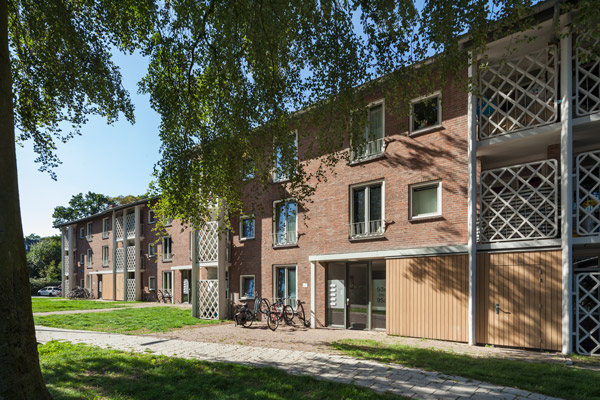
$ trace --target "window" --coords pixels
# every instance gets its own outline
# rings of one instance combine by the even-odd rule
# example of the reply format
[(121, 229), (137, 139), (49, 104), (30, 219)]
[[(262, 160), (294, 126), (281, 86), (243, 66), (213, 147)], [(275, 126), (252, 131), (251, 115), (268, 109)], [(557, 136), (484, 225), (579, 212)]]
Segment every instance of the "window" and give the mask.
[(155, 222), (155, 214), (153, 210), (148, 210), (148, 224), (154, 224)]
[(87, 262), (86, 266), (87, 268), (91, 268), (93, 264), (92, 263), (92, 256), (93, 254), (92, 249), (87, 249)]
[(368, 122), (364, 132), (364, 138), (365, 142), (361, 144), (352, 150), (352, 161), (360, 161), (369, 159), (383, 154), (384, 150), (384, 110), (383, 103), (379, 103), (369, 108), (368, 115)]
[(240, 240), (246, 240), (255, 238), (255, 218), (252, 216), (243, 216), (240, 220)]
[(242, 275), (240, 278), (240, 295), (241, 299), (251, 299), (255, 298), (255, 279), (254, 275)]
[(429, 96), (419, 98), (411, 101), (410, 126), (410, 133), (412, 134), (442, 126), (441, 94), (438, 92)]
[(154, 276), (150, 276), (149, 278), (148, 285), (149, 291), (155, 291), (156, 289), (156, 277)]
[(410, 213), (411, 219), (415, 219), (439, 216), (442, 214), (441, 203), (442, 198), (441, 181), (431, 182), (421, 184), (411, 185), (410, 190)]
[(156, 245), (153, 243), (149, 243), (148, 246), (148, 256), (151, 257), (155, 257), (156, 255)]
[(109, 237), (109, 218), (104, 218), (103, 221), (103, 236), (102, 234), (103, 239), (105, 239)]
[(86, 228), (82, 227), (80, 229), (80, 237), (81, 239), (85, 238), (85, 229)]
[(87, 241), (92, 240), (93, 226), (93, 222), (89, 222), (88, 224), (87, 222)]
[(171, 261), (172, 259), (172, 238), (167, 236), (168, 237), (163, 237), (163, 241), (162, 242), (163, 246), (162, 249), (163, 261)]
[(274, 218), (273, 225), (273, 246), (294, 245), (297, 243), (297, 232), (296, 228), (297, 224), (297, 204), (295, 200), (284, 200), (282, 201), (274, 202), (274, 209), (273, 214)]
[(298, 139), (297, 130), (289, 137), (289, 141), (282, 143), (275, 143), (274, 148), (275, 157), (274, 161), (273, 178), (273, 182), (279, 182), (289, 180), (289, 172), (294, 168), (298, 160)]
[(243, 167), (243, 180), (245, 181), (253, 179), (255, 176), (255, 171), (256, 169), (254, 160), (248, 158), (244, 158), (242, 162), (243, 162), (242, 169)]
[(80, 267), (84, 267), (85, 263), (85, 254), (80, 254)]
[(172, 220), (171, 218), (167, 218), (165, 221), (165, 226), (167, 227), (172, 225)]
[(351, 188), (350, 229), (350, 238), (356, 238), (378, 236), (383, 235), (384, 231), (383, 217), (384, 213), (384, 203), (383, 182), (378, 182), (369, 184), (357, 186)]
[(172, 293), (172, 283), (173, 285), (172, 276), (172, 272), (168, 271), (170, 272), (163, 272), (163, 283), (162, 287), (164, 291), (168, 293)]
[(295, 304), (297, 289), (296, 266), (283, 266), (281, 267), (275, 267), (274, 281), (274, 286), (275, 290), (274, 297), (278, 299), (284, 299), (285, 304), (289, 304), (295, 307), (296, 303)]
[(109, 247), (107, 246), (103, 246), (102, 249), (102, 266), (105, 267), (109, 266)]

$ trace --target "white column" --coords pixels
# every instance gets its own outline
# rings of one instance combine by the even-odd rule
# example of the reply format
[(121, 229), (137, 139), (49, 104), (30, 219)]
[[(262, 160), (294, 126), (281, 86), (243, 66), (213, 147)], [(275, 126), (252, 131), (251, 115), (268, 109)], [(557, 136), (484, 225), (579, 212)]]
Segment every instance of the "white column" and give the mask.
[[(470, 346), (476, 344), (476, 298), (477, 297), (476, 288), (477, 245), (476, 241), (477, 221), (477, 126), (476, 116), (477, 98), (471, 90), (468, 95), (468, 203), (468, 254), (469, 276), (468, 320), (469, 342)], [(470, 53), (471, 64), (468, 70), (468, 77), (473, 80), (476, 76), (477, 59)]]
[(141, 209), (144, 205), (136, 205), (135, 208), (135, 274), (135, 300), (139, 302), (142, 298), (142, 290), (141, 265), (141, 255), (140, 257), (141, 249)]
[[(128, 227), (127, 222), (127, 210), (124, 209), (123, 212), (123, 267), (123, 301), (127, 301), (127, 289), (128, 267), (128, 259), (127, 255), (128, 243), (128, 236), (127, 231)], [(116, 286), (115, 291), (116, 293)]]
[(192, 314), (194, 317), (198, 317), (198, 287), (199, 273), (198, 250), (198, 231), (194, 229), (191, 235), (192, 240), (191, 251), (191, 263), (192, 267), (190, 287), (191, 288), (192, 304)]
[(572, 248), (573, 214), (572, 210), (573, 200), (573, 149), (572, 126), (572, 37), (569, 35), (561, 39), (561, 69), (560, 73), (561, 85), (561, 133), (560, 137), (561, 189), (561, 238), (562, 260), (562, 354), (570, 354), (572, 350), (572, 308)]
[(61, 231), (61, 253), (62, 257), (61, 268), (61, 278), (62, 296), (66, 298), (66, 293), (67, 289), (65, 286), (65, 273), (66, 275), (65, 266), (65, 261), (66, 257), (65, 250), (65, 244), (66, 228), (62, 226)]
[(117, 212), (113, 211), (112, 216), (112, 267), (113, 273), (112, 273), (113, 301), (116, 300), (116, 258), (117, 248), (116, 225), (116, 213)]
[(219, 312), (219, 319), (225, 319), (228, 315), (228, 302), (226, 296), (226, 279), (227, 257), (226, 249), (228, 241), (226, 236), (229, 232), (224, 229), (223, 223), (224, 213), (220, 211), (219, 215), (218, 226), (218, 270), (217, 268), (218, 286)]
[(311, 275), (311, 303), (310, 310), (311, 316), (310, 322), (311, 320), (311, 328), (316, 328), (316, 263), (311, 261), (311, 267), (310, 271)]
[(74, 258), (74, 252), (75, 248), (74, 244), (75, 238), (74, 232), (76, 231), (76, 225), (71, 225), (68, 227), (69, 243), (68, 247), (69, 267), (69, 290), (73, 290), (76, 285), (77, 287), (77, 267)]

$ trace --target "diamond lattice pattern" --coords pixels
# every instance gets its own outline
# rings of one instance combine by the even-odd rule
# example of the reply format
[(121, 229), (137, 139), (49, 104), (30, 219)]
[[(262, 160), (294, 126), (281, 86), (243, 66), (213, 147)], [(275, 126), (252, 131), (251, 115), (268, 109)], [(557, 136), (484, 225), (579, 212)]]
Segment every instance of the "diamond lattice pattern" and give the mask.
[(600, 151), (596, 151), (579, 154), (576, 159), (576, 200), (577, 208), (576, 212), (577, 234), (581, 236), (596, 235), (600, 234)]
[(134, 246), (128, 246), (127, 249), (127, 271), (135, 271), (135, 255), (136, 247)]
[(200, 262), (214, 262), (218, 260), (218, 225), (217, 221), (213, 221), (206, 223), (199, 233), (198, 238), (198, 256)]
[(125, 226), (127, 234), (127, 239), (135, 238), (135, 214), (127, 214), (125, 220)]
[(581, 354), (592, 355), (600, 355), (600, 272), (587, 272), (575, 274), (576, 294), (575, 316), (576, 328), (576, 351)]
[(558, 211), (557, 164), (556, 160), (547, 160), (482, 172), (481, 179), (480, 238), (481, 242), (492, 242), (549, 238), (555, 238), (558, 234)]
[(119, 217), (117, 217), (115, 221), (116, 221), (115, 226), (116, 239), (119, 240), (123, 239), (123, 230), (124, 232), (123, 225), (123, 217), (121, 216)]
[(69, 291), (70, 289), (70, 283), (69, 279), (65, 279), (65, 287), (63, 289), (63, 295), (66, 296), (68, 290)]
[(512, 60), (506, 60), (482, 70), (480, 77), (481, 94), (479, 98), (479, 134), (481, 139), (492, 137), (557, 121), (558, 109), (556, 98), (557, 94), (557, 50), (555, 46), (549, 46)]
[(575, 49), (575, 84), (577, 89), (575, 99), (576, 101), (575, 112), (579, 117), (600, 111), (600, 57), (594, 53), (593, 48), (598, 45), (600, 39), (590, 40), (587, 36), (583, 35), (577, 38)]
[(136, 291), (135, 284), (135, 279), (127, 279), (127, 297), (126, 301), (135, 301), (135, 289)]
[(218, 284), (218, 280), (198, 280), (198, 318), (205, 319), (218, 319), (219, 301)]
[(124, 248), (117, 248), (116, 251), (116, 268), (117, 272), (123, 272), (124, 266)]

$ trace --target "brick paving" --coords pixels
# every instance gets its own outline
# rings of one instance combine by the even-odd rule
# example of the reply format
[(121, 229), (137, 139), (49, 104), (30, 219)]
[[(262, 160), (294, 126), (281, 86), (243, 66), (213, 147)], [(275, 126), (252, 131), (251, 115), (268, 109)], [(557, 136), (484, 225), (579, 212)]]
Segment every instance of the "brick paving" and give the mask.
[(523, 399), (531, 399), (550, 400), (554, 398), (512, 388), (493, 385), (484, 382), (396, 365), (356, 359), (342, 355), (228, 344), (197, 342), (151, 336), (139, 336), (54, 328), (36, 326), (36, 334), (38, 342), (45, 343), (52, 340), (60, 340), (120, 350), (154, 354), (215, 362), (237, 363), (257, 367), (276, 367), (294, 375), (311, 375), (317, 378), (367, 387), (379, 392), (387, 392), (411, 398), (426, 399), (469, 399), (473, 400), (502, 399), (510, 400)]

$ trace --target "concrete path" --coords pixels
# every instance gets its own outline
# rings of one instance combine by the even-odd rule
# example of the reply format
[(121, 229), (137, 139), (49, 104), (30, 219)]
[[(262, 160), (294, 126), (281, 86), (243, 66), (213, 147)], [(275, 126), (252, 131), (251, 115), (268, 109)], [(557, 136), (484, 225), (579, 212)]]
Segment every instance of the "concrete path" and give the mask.
[(97, 332), (61, 329), (36, 326), (36, 334), (38, 342), (45, 343), (52, 340), (62, 340), (74, 343), (82, 343), (105, 348), (193, 359), (244, 364), (256, 367), (276, 367), (295, 375), (311, 375), (317, 378), (368, 387), (379, 392), (387, 391), (394, 394), (421, 399), (491, 399), (529, 399), (550, 400), (554, 398), (511, 388), (498, 386), (454, 376), (449, 376), (391, 364), (383, 364), (372, 361), (359, 360), (344, 356), (310, 352), (263, 348), (237, 345), (195, 342), (147, 336), (125, 335)]

